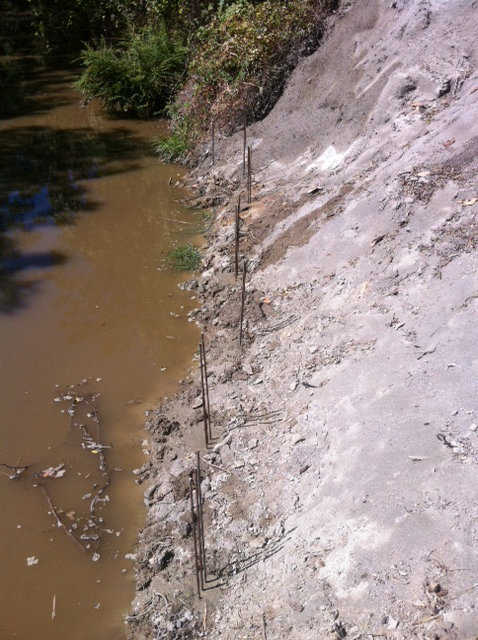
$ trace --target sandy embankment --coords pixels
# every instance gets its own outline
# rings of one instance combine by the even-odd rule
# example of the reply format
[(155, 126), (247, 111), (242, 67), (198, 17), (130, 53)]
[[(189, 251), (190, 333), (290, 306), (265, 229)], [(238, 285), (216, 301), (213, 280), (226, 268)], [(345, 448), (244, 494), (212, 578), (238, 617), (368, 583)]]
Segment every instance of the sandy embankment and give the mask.
[[(205, 451), (202, 437), (197, 366), (179, 396), (149, 417), (154, 447), (147, 486), (148, 520), (139, 546), (135, 638), (207, 637), (216, 640), (263, 638), (474, 638), (477, 632), (478, 506), (476, 499), (478, 448), (478, 342), (476, 335), (478, 212), (478, 142), (477, 3), (461, 0), (355, 1), (344, 4), (320, 50), (300, 63), (273, 112), (249, 130), (254, 166), (253, 205), (242, 212), (241, 252), (249, 258), (243, 355), (238, 347), (239, 287), (232, 274), (233, 216), (241, 181), (241, 133), (219, 141), (214, 169), (205, 161), (192, 175), (193, 186), (207, 198), (218, 189), (228, 198), (209, 237), (205, 271), (194, 285), (203, 305), (195, 317), (207, 331), (213, 428), (219, 439), (214, 451)], [(201, 601), (195, 599), (188, 485), (195, 449), (202, 449), (207, 568), (213, 578)]]

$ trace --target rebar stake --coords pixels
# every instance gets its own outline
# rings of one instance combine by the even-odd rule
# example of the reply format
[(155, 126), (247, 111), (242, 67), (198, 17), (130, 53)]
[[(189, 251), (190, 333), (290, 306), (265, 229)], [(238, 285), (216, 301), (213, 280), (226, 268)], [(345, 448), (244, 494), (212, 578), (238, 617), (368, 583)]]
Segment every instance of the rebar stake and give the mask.
[(236, 210), (235, 221), (235, 278), (237, 279), (239, 267), (239, 254), (240, 232), (240, 218), (241, 198), (239, 194)]
[(242, 347), (243, 325), (244, 310), (245, 300), (245, 287), (246, 281), (247, 265), (247, 261), (245, 258), (243, 264), (242, 288), (241, 302), (240, 323), (239, 343)]
[(248, 178), (247, 182), (248, 198), (248, 204), (251, 204), (252, 200), (252, 177), (251, 156), (251, 147), (249, 146), (247, 147), (248, 153)]
[(247, 139), (246, 124), (246, 116), (244, 116), (243, 133), (243, 177), (245, 177), (246, 173), (246, 143)]
[(201, 479), (200, 458), (200, 452), (197, 450), (196, 456), (197, 460), (196, 477), (196, 501), (197, 505), (199, 542), (202, 562), (201, 562), (203, 574), (203, 581), (207, 582), (207, 573), (205, 549), (204, 532), (204, 525), (202, 505)]
[(215, 122), (213, 121), (211, 125), (211, 147), (212, 161), (212, 165), (216, 164), (215, 163)]
[(207, 364), (206, 351), (205, 346), (204, 333), (201, 333), (202, 359), (204, 373), (206, 410), (207, 415), (208, 419), (208, 439), (211, 444), (213, 438), (212, 434), (210, 405), (209, 392), (208, 375)]
[(209, 422), (208, 405), (206, 393), (206, 386), (204, 366), (203, 341), (199, 342), (200, 364), (201, 386), (201, 391), (203, 414), (203, 424), (205, 440), (205, 445), (207, 449), (209, 446), (209, 434), (210, 430), (209, 426)]
[(193, 497), (194, 487), (194, 482), (193, 478), (195, 472), (191, 471), (190, 476), (190, 500), (192, 523), (194, 546), (195, 567), (196, 573), (197, 594), (199, 599), (201, 599), (201, 566), (199, 557), (198, 552), (198, 543), (196, 525), (196, 516), (194, 508), (194, 501)]

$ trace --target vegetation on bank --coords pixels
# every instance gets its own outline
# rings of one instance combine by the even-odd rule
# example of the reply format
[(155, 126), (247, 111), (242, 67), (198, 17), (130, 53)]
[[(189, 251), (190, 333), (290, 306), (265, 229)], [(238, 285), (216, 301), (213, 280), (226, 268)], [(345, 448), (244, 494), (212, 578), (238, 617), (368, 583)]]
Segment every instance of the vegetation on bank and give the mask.
[(150, 116), (161, 112), (167, 104), (173, 91), (177, 87), (185, 68), (187, 51), (179, 39), (169, 35), (163, 25), (159, 28), (146, 27), (137, 31), (131, 29), (127, 36), (116, 47), (108, 46), (104, 40), (98, 49), (88, 45), (81, 54), (81, 61), (85, 69), (76, 85), (84, 95), (101, 99), (106, 108), (112, 112), (117, 111), (131, 113), (142, 116)]
[(300, 55), (314, 51), (324, 30), (324, 18), (337, 3), (331, 0), (297, 0), (289, 2), (278, 2), (274, 0), (264, 0), (260, 3), (236, 2), (215, 14), (209, 23), (199, 28), (196, 34), (196, 41), (188, 70), (190, 99), (184, 110), (197, 125), (203, 128), (213, 121), (221, 128), (231, 131), (245, 119), (251, 121), (264, 117), (279, 97), (288, 74), (297, 62)]
[(198, 0), (101, 0), (4, 0), (10, 8), (9, 15), (15, 12), (30, 24), (31, 38), (45, 53), (73, 53), (84, 67), (77, 85), (86, 98), (99, 98), (107, 110), (144, 117), (167, 113), (171, 115), (172, 136), (156, 145), (159, 155), (168, 160), (184, 158), (189, 147), (215, 123), (216, 128), (229, 133), (246, 121), (250, 122), (264, 117), (279, 97), (287, 77), (301, 55), (312, 52), (317, 46), (323, 33), (326, 17), (337, 8), (339, 0), (211, 0), (206, 3)]
[(199, 269), (201, 262), (201, 258), (199, 250), (194, 246), (190, 244), (178, 246), (171, 251), (168, 256), (168, 260), (171, 267), (180, 271), (195, 271)]
[(155, 151), (164, 162), (178, 162), (183, 161), (189, 151), (192, 136), (191, 131), (192, 127), (189, 118), (179, 113), (178, 109), (173, 104), (169, 104), (166, 110), (167, 115), (170, 121), (171, 134), (164, 138), (154, 141), (153, 147)]
[(82, 60), (85, 69), (78, 85), (87, 97), (99, 97), (110, 111), (120, 110), (142, 115), (158, 113), (168, 102), (173, 104), (172, 135), (155, 146), (162, 159), (175, 160), (184, 158), (188, 149), (214, 122), (218, 128), (230, 132), (245, 121), (250, 122), (264, 117), (272, 107), (282, 91), (286, 78), (301, 56), (315, 50), (323, 33), (325, 17), (337, 7), (337, 0), (292, 0), (288, 2), (240, 0), (212, 3), (201, 9), (203, 3), (181, 0), (159, 0), (148, 4), (144, 18), (147, 26), (135, 30), (126, 38), (114, 45), (89, 46), (83, 51)]

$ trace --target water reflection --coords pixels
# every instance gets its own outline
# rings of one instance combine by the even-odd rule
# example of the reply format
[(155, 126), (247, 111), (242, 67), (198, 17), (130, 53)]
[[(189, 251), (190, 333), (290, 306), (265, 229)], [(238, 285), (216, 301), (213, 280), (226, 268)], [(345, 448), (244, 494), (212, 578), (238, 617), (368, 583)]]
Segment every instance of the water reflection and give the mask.
[[(187, 195), (170, 185), (178, 179), (178, 167), (160, 165), (155, 157), (146, 157), (148, 141), (163, 131), (161, 123), (129, 123), (102, 118), (94, 103), (83, 109), (71, 87), (73, 76), (57, 71), (51, 76), (64, 79), (38, 94), (47, 112), (39, 116), (21, 116), (0, 123), (0, 211), (4, 298), (11, 313), (0, 313), (0, 384), (3, 390), (0, 426), (1, 463), (36, 465), (15, 482), (0, 475), (0, 565), (2, 569), (0, 639), (73, 640), (118, 640), (125, 637), (122, 615), (127, 612), (134, 590), (134, 571), (125, 554), (133, 552), (137, 530), (144, 522), (142, 490), (136, 486), (133, 470), (145, 462), (139, 444), (145, 436), (141, 429), (142, 413), (174, 388), (174, 381), (186, 375), (197, 340), (197, 332), (185, 318), (196, 302), (178, 288), (179, 274), (160, 267), (173, 242), (185, 243), (185, 229), (195, 228), (195, 216), (176, 204), (176, 198)], [(90, 392), (102, 391), (98, 406), (103, 420), (103, 444), (111, 444), (107, 459), (114, 473), (102, 516), (104, 523), (103, 539), (94, 562), (92, 547), (86, 555), (56, 522), (41, 488), (32, 487), (32, 473), (64, 465), (65, 477), (45, 479), (55, 506), (65, 510), (59, 516), (81, 536), (84, 530), (73, 527), (79, 516), (87, 516), (102, 479), (98, 467), (98, 454), (80, 447), (80, 430), (71, 424), (67, 406), (55, 401), (61, 388), (87, 379)], [(57, 100), (70, 103), (47, 110)], [(53, 597), (56, 604), (56, 620), (51, 619)], [(86, 424), (84, 415), (74, 418)], [(27, 562), (34, 556), (39, 564)], [(142, 405), (131, 404), (142, 398)]]
[(123, 127), (101, 132), (86, 128), (55, 129), (50, 127), (27, 126), (0, 130), (0, 311), (12, 310), (25, 301), (25, 296), (33, 290), (32, 284), (16, 280), (15, 273), (30, 266), (39, 266), (43, 268), (59, 264), (58, 257), (51, 254), (40, 256), (20, 256), (13, 240), (5, 235), (13, 229), (29, 232), (40, 225), (73, 224), (79, 212), (92, 212), (99, 204), (88, 196), (88, 181), (138, 169), (138, 160), (150, 152), (144, 142)]

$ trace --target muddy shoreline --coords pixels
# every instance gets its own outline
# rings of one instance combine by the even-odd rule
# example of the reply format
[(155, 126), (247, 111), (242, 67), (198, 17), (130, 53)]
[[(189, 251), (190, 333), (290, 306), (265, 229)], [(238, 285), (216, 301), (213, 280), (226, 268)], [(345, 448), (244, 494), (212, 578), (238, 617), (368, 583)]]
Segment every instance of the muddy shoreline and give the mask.
[[(207, 207), (217, 194), (223, 197), (207, 240), (202, 275), (188, 284), (201, 306), (191, 315), (205, 332), (214, 446), (204, 448), (198, 361), (176, 395), (147, 417), (153, 453), (143, 472), (148, 513), (137, 551), (138, 590), (128, 630), (135, 640), (207, 637), (211, 640), (387, 638), (399, 640), (461, 640), (476, 637), (477, 511), (475, 495), (478, 446), (476, 294), (478, 114), (476, 12), (463, 0), (377, 2), (348, 2), (333, 20), (320, 50), (299, 63), (275, 109), (247, 132), (253, 156), (253, 203), (244, 206), (246, 189), (242, 169), (242, 132), (216, 140), (216, 165), (211, 168), (206, 149), (187, 182)], [(198, 450), (201, 458), (205, 551), (208, 581), (199, 601), (196, 591), (188, 478)], [(234, 219), (238, 193), (242, 192), (240, 255), (248, 257), (243, 344), (239, 349), (240, 278), (234, 279)]]
[[(211, 420), (215, 446), (207, 449), (204, 442), (203, 411), (200, 387), (199, 358), (195, 355), (188, 375), (180, 381), (178, 392), (165, 399), (157, 409), (146, 412), (145, 427), (150, 439), (150, 457), (138, 472), (137, 482), (145, 487), (144, 501), (148, 510), (145, 527), (140, 531), (136, 556), (137, 594), (132, 613), (127, 619), (131, 638), (152, 638), (160, 630), (164, 638), (194, 637), (213, 620), (213, 603), (221, 591), (197, 598), (190, 505), (189, 477), (196, 464), (196, 452), (200, 451), (202, 465), (203, 491), (207, 496), (211, 483), (230, 483), (235, 474), (230, 470), (223, 472), (217, 451), (224, 433), (223, 425), (228, 422), (230, 414), (216, 394), (216, 384), (228, 385), (240, 371), (241, 356), (238, 341), (240, 281), (235, 281), (230, 260), (229, 230), (226, 236), (214, 230), (230, 217), (230, 204), (215, 211), (215, 221), (206, 237), (207, 247), (203, 253), (203, 271), (182, 286), (197, 296), (198, 307), (188, 314), (190, 321), (194, 321), (204, 331), (209, 369), (208, 378), (211, 391)], [(210, 186), (199, 188), (194, 175), (202, 172), (198, 168), (189, 178), (185, 186), (196, 191), (195, 207), (205, 208), (213, 202), (217, 186), (209, 171), (204, 171), (202, 181), (208, 180)], [(216, 255), (223, 255), (224, 272), (217, 274), (211, 267)], [(232, 186), (226, 191), (222, 184), (222, 195), (232, 204)], [(210, 530), (211, 514), (206, 507), (206, 525)], [(207, 559), (212, 563), (208, 570), (214, 570), (215, 559), (214, 554)]]

